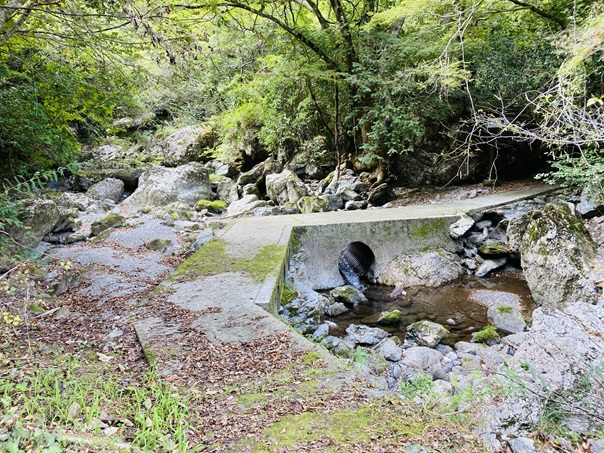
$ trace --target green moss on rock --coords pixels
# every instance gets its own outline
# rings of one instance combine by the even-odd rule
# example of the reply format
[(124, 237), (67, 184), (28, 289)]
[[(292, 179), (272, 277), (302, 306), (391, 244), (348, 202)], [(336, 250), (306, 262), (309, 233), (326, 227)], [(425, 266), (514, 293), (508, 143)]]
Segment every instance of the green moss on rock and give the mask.
[(122, 216), (118, 214), (114, 213), (110, 213), (104, 218), (96, 221), (92, 223), (91, 228), (92, 235), (96, 236), (103, 231), (112, 228), (120, 227), (125, 225), (126, 219)]
[(211, 201), (209, 200), (199, 200), (195, 205), (195, 210), (199, 212), (204, 209), (206, 209), (210, 212), (215, 213), (222, 213), (226, 209), (227, 205), (226, 201), (220, 200)]

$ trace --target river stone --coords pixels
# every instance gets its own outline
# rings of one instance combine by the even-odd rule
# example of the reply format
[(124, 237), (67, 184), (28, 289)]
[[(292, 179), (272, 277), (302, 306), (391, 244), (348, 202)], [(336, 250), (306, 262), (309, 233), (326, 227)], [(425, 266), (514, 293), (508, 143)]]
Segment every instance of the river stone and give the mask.
[(402, 355), (402, 351), (401, 349), (392, 338), (387, 338), (375, 346), (375, 350), (384, 357), (387, 361), (397, 362), (401, 359)]
[(22, 226), (18, 227), (11, 225), (6, 225), (6, 231), (16, 242), (25, 246), (36, 246), (42, 239), (46, 235), (52, 231), (54, 227), (60, 220), (60, 212), (55, 202), (50, 200), (33, 199), (27, 201), (24, 207), (21, 208), (17, 216), (22, 223)]
[(576, 207), (577, 212), (583, 217), (587, 218), (602, 214), (604, 211), (603, 198), (604, 194), (601, 188), (599, 188), (593, 185), (589, 185), (583, 189), (580, 196), (580, 201)]
[(403, 285), (405, 287), (416, 286), (420, 285), (432, 287), (436, 287), (461, 277), (465, 272), (460, 259), (457, 255), (442, 249), (437, 249), (424, 252), (418, 252), (400, 256), (396, 256), (394, 260), (389, 263), (384, 270), (378, 277), (378, 283), (391, 286)]
[(107, 216), (101, 219), (94, 221), (91, 226), (91, 232), (93, 236), (97, 236), (102, 232), (111, 228), (115, 228), (124, 225), (126, 220), (123, 216), (115, 213), (109, 213)]
[(256, 207), (251, 213), (252, 216), (259, 217), (267, 216), (288, 215), (292, 215), (297, 214), (301, 211), (295, 206), (272, 206), (264, 206)]
[(506, 244), (496, 240), (491, 239), (487, 239), (479, 246), (478, 250), (481, 255), (493, 257), (496, 256), (509, 255), (509, 249)]
[(487, 316), (498, 329), (506, 333), (510, 334), (522, 332), (526, 329), (526, 324), (518, 308), (507, 305), (492, 305), (487, 312)]
[(421, 346), (417, 346), (404, 350), (402, 361), (402, 364), (407, 367), (418, 370), (427, 370), (432, 366), (439, 363), (445, 356), (437, 350)]
[(400, 310), (394, 309), (395, 310), (380, 313), (377, 323), (381, 325), (392, 325), (400, 323), (402, 319), (402, 314)]
[(377, 344), (391, 335), (387, 332), (378, 328), (372, 328), (367, 326), (351, 324), (346, 330), (347, 336), (345, 339), (356, 344), (369, 345), (373, 345)]
[(534, 445), (534, 440), (524, 437), (513, 439), (509, 441), (509, 446), (512, 452), (513, 453), (536, 453), (537, 451)]
[(323, 323), (315, 330), (311, 337), (312, 341), (317, 342), (319, 342), (325, 338), (329, 333), (329, 326), (325, 323)]
[(344, 209), (349, 211), (352, 210), (361, 210), (366, 208), (368, 204), (366, 200), (351, 200), (346, 202), (345, 201)]
[(114, 203), (117, 203), (123, 195), (125, 186), (122, 180), (114, 178), (107, 178), (93, 185), (87, 190), (86, 195), (90, 197), (101, 201), (110, 200)]
[(550, 203), (542, 209), (534, 212), (521, 241), (521, 262), (525, 277), (535, 303), (552, 308), (561, 307), (568, 303), (582, 302), (595, 303), (597, 299), (595, 287), (589, 280), (591, 259), (597, 248), (580, 219), (571, 213), (568, 205)]
[(326, 306), (325, 310), (325, 314), (328, 316), (332, 317), (336, 317), (343, 314), (349, 312), (348, 308), (342, 303), (333, 301), (335, 302)]
[(437, 345), (451, 333), (440, 324), (425, 320), (421, 320), (412, 324), (407, 327), (407, 338), (409, 341), (413, 341), (422, 346), (433, 348)]
[(323, 197), (311, 196), (304, 196), (296, 203), (301, 213), (323, 212), (327, 212), (331, 210), (331, 207), (329, 201)]
[(216, 194), (218, 199), (230, 203), (238, 200), (239, 196), (237, 186), (234, 181), (230, 178), (226, 177), (221, 177), (215, 182), (216, 186)]
[(270, 174), (266, 176), (266, 183), (267, 197), (279, 205), (283, 205), (287, 204), (292, 205), (296, 205), (301, 198), (307, 195), (307, 191), (306, 187), (302, 181), (293, 171), (287, 169), (278, 174)]
[(459, 239), (467, 232), (471, 229), (475, 222), (469, 215), (464, 215), (458, 220), (449, 226), (449, 232), (450, 236), (454, 239)]
[(491, 272), (504, 266), (508, 260), (505, 256), (501, 258), (493, 259), (486, 259), (478, 268), (474, 274), (478, 277), (484, 277)]
[(376, 205), (380, 205), (384, 202), (387, 197), (388, 193), (388, 183), (383, 183), (369, 191), (367, 200), (369, 204)]
[(362, 201), (362, 197), (356, 192), (350, 189), (343, 189), (337, 193), (342, 199), (344, 202), (353, 201)]
[(176, 202), (182, 202), (192, 207), (199, 199), (214, 199), (210, 184), (208, 171), (201, 163), (193, 162), (179, 167), (171, 168), (156, 166), (146, 171), (141, 175), (139, 186), (133, 194), (125, 200), (123, 204), (128, 207), (161, 207)]
[(355, 306), (361, 303), (364, 303), (368, 301), (365, 295), (361, 291), (357, 289), (352, 286), (347, 285), (345, 286), (337, 287), (330, 291), (330, 295), (334, 298), (335, 301), (341, 302)]

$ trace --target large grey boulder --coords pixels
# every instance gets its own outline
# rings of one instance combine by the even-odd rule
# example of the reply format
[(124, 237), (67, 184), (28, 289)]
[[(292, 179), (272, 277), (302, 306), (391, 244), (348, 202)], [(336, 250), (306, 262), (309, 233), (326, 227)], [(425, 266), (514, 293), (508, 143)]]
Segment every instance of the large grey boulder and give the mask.
[(109, 200), (114, 203), (117, 203), (123, 195), (125, 186), (122, 180), (114, 178), (107, 178), (93, 185), (87, 190), (86, 195), (94, 199), (104, 201)]
[(18, 217), (22, 223), (22, 227), (9, 226), (7, 231), (12, 238), (18, 243), (27, 246), (34, 246), (38, 244), (46, 234), (52, 231), (54, 227), (60, 219), (60, 213), (58, 208), (54, 201), (48, 200), (33, 199), (26, 204), (19, 212)]
[(327, 212), (331, 210), (331, 206), (329, 200), (324, 197), (312, 196), (303, 196), (298, 200), (297, 205), (301, 213), (323, 212)]
[(347, 335), (346, 340), (353, 343), (363, 345), (376, 345), (391, 335), (387, 332), (378, 328), (374, 328), (362, 325), (357, 325), (351, 324), (346, 330)]
[(398, 256), (386, 266), (384, 270), (378, 277), (377, 281), (381, 284), (393, 286), (402, 285), (406, 287), (422, 285), (432, 287), (438, 286), (461, 277), (464, 273), (460, 258), (456, 255), (442, 249), (429, 250), (431, 251), (413, 253), (406, 255)]
[(226, 216), (230, 217), (242, 215), (251, 213), (257, 208), (269, 206), (268, 202), (264, 200), (260, 200), (257, 195), (252, 194), (248, 195), (245, 195), (240, 199), (231, 203), (228, 207), (226, 211)]
[(533, 322), (530, 332), (523, 333), (514, 355), (507, 362), (512, 372), (507, 375), (512, 385), (522, 390), (520, 394), (507, 397), (499, 404), (490, 407), (485, 415), (484, 431), (498, 434), (504, 437), (517, 437), (533, 432), (540, 419), (539, 414), (554, 407), (562, 409), (557, 412), (561, 426), (576, 432), (588, 432), (601, 426), (601, 421), (593, 417), (604, 410), (602, 399), (594, 389), (602, 387), (594, 367), (600, 366), (604, 358), (604, 307), (582, 303), (568, 304), (563, 311), (541, 307), (533, 312)]
[(592, 217), (596, 215), (604, 213), (604, 193), (601, 188), (595, 185), (591, 185), (584, 188), (581, 193), (579, 202), (576, 207), (577, 212), (583, 217)]
[(154, 167), (144, 172), (140, 179), (139, 186), (135, 192), (123, 202), (126, 207), (160, 207), (176, 202), (181, 202), (193, 207), (196, 202), (202, 199), (214, 199), (210, 184), (208, 170), (201, 164), (194, 161), (180, 167), (170, 168), (160, 166)]
[(560, 307), (568, 303), (583, 302), (595, 303), (597, 299), (595, 287), (589, 280), (591, 260), (597, 248), (579, 217), (572, 214), (567, 204), (550, 203), (541, 210), (534, 211), (520, 242), (521, 261), (525, 276), (533, 298), (536, 304), (552, 308)]
[(449, 233), (452, 238), (456, 239), (460, 238), (472, 228), (475, 222), (474, 219), (467, 215), (465, 215), (449, 226)]
[(267, 196), (273, 201), (279, 205), (296, 205), (301, 198), (307, 195), (307, 190), (302, 180), (293, 172), (287, 169), (277, 174), (270, 174), (266, 176), (266, 186)]
[(417, 346), (419, 347), (414, 347), (404, 350), (402, 361), (402, 364), (410, 368), (418, 370), (427, 370), (434, 365), (435, 365), (445, 358), (444, 354), (434, 349), (428, 348), (429, 347)]
[(273, 173), (280, 173), (284, 167), (280, 163), (271, 158), (269, 158), (264, 161), (256, 165), (250, 170), (240, 174), (237, 180), (237, 185), (240, 187), (250, 184), (262, 185), (265, 181), (266, 175)]
[(176, 131), (167, 137), (153, 142), (150, 146), (151, 150), (164, 155), (164, 161), (170, 165), (184, 164), (193, 161), (198, 161), (203, 159), (205, 149), (212, 146), (215, 138), (211, 128), (205, 126), (193, 125), (182, 128)]

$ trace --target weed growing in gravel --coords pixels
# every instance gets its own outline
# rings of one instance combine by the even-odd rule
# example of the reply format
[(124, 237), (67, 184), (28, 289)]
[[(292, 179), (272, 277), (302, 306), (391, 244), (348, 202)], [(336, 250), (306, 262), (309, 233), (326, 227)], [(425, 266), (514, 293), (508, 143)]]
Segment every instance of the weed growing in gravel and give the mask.
[[(115, 379), (115, 370), (82, 364), (73, 358), (62, 363), (58, 360), (48, 368), (29, 369), (24, 372), (14, 370), (0, 375), (0, 409), (5, 415), (0, 420), (0, 451), (26, 451), (34, 443), (52, 449), (43, 451), (65, 451), (58, 448), (66, 442), (78, 443), (78, 439), (93, 435), (129, 442), (145, 450), (156, 451), (192, 451), (187, 441), (187, 434), (191, 427), (187, 418), (190, 398), (150, 371), (137, 383), (130, 375), (120, 374), (121, 379)], [(111, 372), (113, 377), (108, 379), (105, 372)]]

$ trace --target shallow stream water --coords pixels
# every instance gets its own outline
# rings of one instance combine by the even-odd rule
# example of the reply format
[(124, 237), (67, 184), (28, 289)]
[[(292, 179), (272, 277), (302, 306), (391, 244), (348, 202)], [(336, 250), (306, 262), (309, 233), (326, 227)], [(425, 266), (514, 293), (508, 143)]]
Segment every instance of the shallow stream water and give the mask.
[[(472, 333), (480, 330), (489, 323), (486, 315), (488, 307), (470, 299), (474, 291), (486, 290), (515, 294), (520, 299), (521, 309), (527, 323), (535, 306), (525, 281), (519, 276), (507, 274), (484, 279), (469, 276), (437, 288), (418, 287), (407, 289), (407, 295), (392, 299), (390, 295), (394, 288), (389, 286), (377, 285), (370, 285), (365, 293), (369, 301), (352, 308), (348, 313), (335, 317), (325, 318), (337, 324), (337, 329), (330, 329), (330, 334), (343, 337), (346, 335), (345, 330), (350, 324), (363, 324), (384, 329), (404, 341), (407, 326), (417, 321), (428, 320), (444, 325), (452, 334), (442, 343), (451, 345), (459, 341), (470, 341)], [(389, 326), (377, 325), (377, 319), (382, 312), (399, 309), (403, 315), (400, 324)]]

